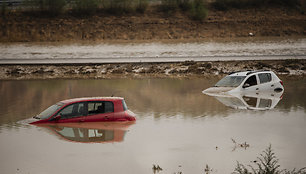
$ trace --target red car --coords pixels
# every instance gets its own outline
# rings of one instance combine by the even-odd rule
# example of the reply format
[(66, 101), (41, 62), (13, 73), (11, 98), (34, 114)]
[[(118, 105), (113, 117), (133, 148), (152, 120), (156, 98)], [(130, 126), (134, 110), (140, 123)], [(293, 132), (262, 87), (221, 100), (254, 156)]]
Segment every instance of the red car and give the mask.
[(88, 98), (78, 98), (61, 101), (51, 106), (44, 111), (38, 115), (33, 117), (34, 121), (29, 124), (48, 123), (59, 123), (82, 122), (99, 122), (122, 121), (135, 121), (135, 117), (134, 113), (128, 110), (125, 102), (123, 98), (117, 97), (92, 97)]

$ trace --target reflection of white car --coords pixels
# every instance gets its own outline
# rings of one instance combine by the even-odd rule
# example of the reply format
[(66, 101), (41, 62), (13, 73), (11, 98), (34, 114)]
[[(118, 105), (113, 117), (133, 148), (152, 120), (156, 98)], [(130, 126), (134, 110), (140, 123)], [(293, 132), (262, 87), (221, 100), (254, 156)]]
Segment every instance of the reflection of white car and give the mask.
[(274, 72), (270, 71), (246, 71), (242, 72), (234, 72), (228, 75), (223, 78), (212, 87), (209, 88), (203, 91), (203, 93), (208, 94), (223, 94), (241, 93), (258, 92), (264, 91), (267, 92), (280, 92), (284, 90), (283, 83), (276, 75)]
[(247, 94), (238, 93), (230, 94), (221, 95), (223, 94), (213, 95), (211, 96), (213, 96), (219, 101), (225, 105), (232, 108), (237, 109), (241, 109), (262, 110), (266, 110), (273, 109), (278, 103), (282, 98), (283, 91), (279, 92), (250, 92)]

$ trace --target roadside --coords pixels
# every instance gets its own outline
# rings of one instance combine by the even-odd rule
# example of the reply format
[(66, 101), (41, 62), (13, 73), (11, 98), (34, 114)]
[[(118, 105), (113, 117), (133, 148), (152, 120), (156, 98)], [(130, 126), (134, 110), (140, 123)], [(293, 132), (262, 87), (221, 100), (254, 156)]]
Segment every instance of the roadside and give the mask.
[(77, 17), (69, 14), (65, 14), (55, 17), (50, 17), (34, 15), (28, 15), (18, 12), (7, 14), (5, 18), (0, 17), (0, 42), (39, 42), (80, 41), (152, 41), (175, 40), (181, 41), (188, 40), (206, 40), (222, 38), (264, 37), (298, 37), (305, 38), (306, 34), (306, 15), (295, 9), (280, 7), (266, 7), (251, 9), (232, 9), (225, 11), (220, 11), (213, 9), (209, 9), (209, 13), (205, 20), (201, 21), (196, 21), (189, 18), (187, 15), (179, 11), (167, 16), (164, 12), (158, 11), (154, 6), (147, 9), (144, 14), (110, 15), (102, 13), (86, 17)]
[(300, 60), (281, 60), (253, 61), (255, 60), (247, 61), (226, 61), (200, 62), (188, 61), (177, 63), (134, 63), (112, 64), (101, 64), (75, 65), (71, 64), (67, 65), (62, 64), (58, 65), (4, 65), (0, 66), (0, 80), (12, 80), (35, 79), (58, 79), (67, 78), (71, 79), (86, 78), (115, 78), (113, 77), (122, 78), (127, 78), (131, 77), (136, 78), (140, 78), (149, 76), (154, 77), (189, 77), (195, 75), (203, 76), (210, 75), (219, 75), (228, 74), (229, 72), (245, 70), (271, 70), (279, 74), (298, 77), (302, 76), (304, 77), (306, 73), (306, 59)]

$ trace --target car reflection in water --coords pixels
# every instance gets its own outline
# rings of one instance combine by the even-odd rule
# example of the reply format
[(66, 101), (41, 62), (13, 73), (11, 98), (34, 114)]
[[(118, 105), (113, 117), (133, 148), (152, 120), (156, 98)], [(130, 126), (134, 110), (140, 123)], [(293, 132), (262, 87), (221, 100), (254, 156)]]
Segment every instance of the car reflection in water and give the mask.
[(55, 135), (64, 140), (72, 142), (89, 143), (105, 143), (122, 142), (126, 133), (131, 125), (136, 122), (88, 122), (86, 123), (65, 123), (55, 124), (57, 123), (51, 124), (40, 124), (35, 126), (46, 128), (50, 132)]
[(262, 92), (258, 92), (238, 93), (229, 94), (227, 93), (205, 93), (206, 95), (213, 96), (219, 101), (223, 104), (229, 107), (236, 109), (240, 109), (261, 110), (266, 110), (273, 109), (279, 102), (282, 99), (284, 91), (277, 92), (273, 91), (264, 91)]

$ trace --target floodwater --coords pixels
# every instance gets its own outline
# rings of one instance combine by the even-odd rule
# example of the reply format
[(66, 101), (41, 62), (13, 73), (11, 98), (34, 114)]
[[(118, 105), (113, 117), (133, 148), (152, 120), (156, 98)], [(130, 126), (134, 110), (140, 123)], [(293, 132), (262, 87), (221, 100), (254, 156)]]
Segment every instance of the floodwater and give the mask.
[(0, 44), (0, 64), (17, 64), (26, 63), (30, 64), (41, 63), (102, 63), (127, 62), (174, 62), (187, 60), (202, 61), (235, 60), (242, 60), (291, 59), (306, 59), (306, 38), (278, 39), (273, 39), (267, 40), (253, 39), (249, 39), (211, 41), (193, 42), (183, 43), (185, 42), (153, 43), (131, 43), (127, 42), (123, 43), (73, 43), (22, 43)]
[[(306, 167), (306, 105), (305, 98), (306, 78), (289, 78), (281, 77), (285, 86), (285, 91), (282, 96), (274, 95), (278, 99), (276, 106), (264, 110), (240, 109), (226, 105), (216, 98), (203, 94), (202, 90), (212, 85), (219, 79), (213, 78), (190, 77), (188, 78), (163, 78), (113, 79), (57, 80), (0, 81), (0, 96), (1, 100), (0, 111), (0, 173), (50, 174), (59, 173), (71, 174), (86, 173), (124, 173), (129, 174), (142, 173), (153, 173), (152, 168), (153, 164), (158, 165), (164, 169), (158, 173), (173, 173), (178, 172), (198, 174), (204, 173), (206, 164), (216, 173), (232, 173), (238, 161), (246, 165), (254, 161), (259, 154), (271, 144), (282, 168), (290, 169)], [(73, 125), (39, 126), (24, 124), (24, 119), (30, 118), (49, 106), (63, 99), (88, 96), (110, 96), (112, 95), (124, 97), (128, 106), (137, 116), (137, 121), (133, 124), (124, 123), (120, 124), (105, 123), (93, 124), (82, 123)], [(231, 139), (233, 139), (238, 143), (248, 143), (249, 147), (243, 148), (235, 146)]]

